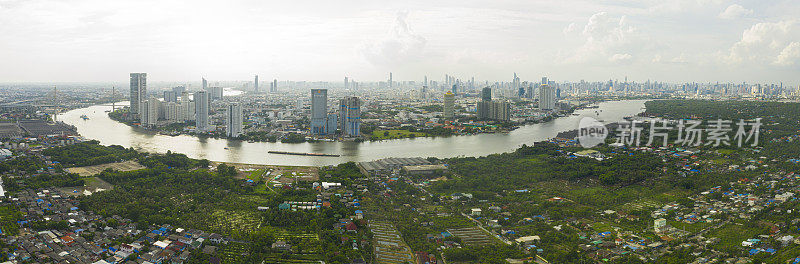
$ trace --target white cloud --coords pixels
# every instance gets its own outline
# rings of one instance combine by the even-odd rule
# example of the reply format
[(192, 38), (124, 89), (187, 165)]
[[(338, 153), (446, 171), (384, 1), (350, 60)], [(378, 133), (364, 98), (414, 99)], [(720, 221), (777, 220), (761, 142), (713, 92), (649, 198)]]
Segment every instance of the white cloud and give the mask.
[(415, 61), (423, 56), (426, 43), (426, 39), (422, 36), (413, 32), (407, 22), (408, 11), (398, 13), (391, 32), (385, 38), (374, 43), (362, 45), (361, 54), (372, 64), (382, 66), (400, 66), (397, 64), (403, 64)]
[(796, 53), (798, 48), (797, 40), (800, 40), (800, 25), (797, 20), (787, 20), (778, 22), (766, 22), (758, 23), (743, 32), (741, 40), (736, 43), (730, 48), (728, 53), (724, 60), (728, 63), (735, 65), (746, 63), (761, 65), (767, 65), (771, 64), (781, 66), (792, 65), (797, 59)]
[[(568, 54), (564, 62), (573, 63), (581, 63), (602, 61), (619, 62), (627, 62), (631, 61), (642, 46), (639, 45), (642, 39), (634, 27), (628, 24), (625, 16), (617, 17), (612, 16), (605, 12), (599, 12), (590, 17), (581, 34), (583, 44), (575, 50), (572, 54)], [(572, 32), (576, 26), (570, 25), (567, 29), (573, 28), (573, 30), (565, 30), (565, 32)]]
[(774, 62), (774, 64), (785, 66), (789, 66), (797, 64), (800, 62), (800, 42), (792, 42), (781, 51)]
[(729, 6), (723, 11), (723, 12), (718, 15), (719, 18), (726, 19), (735, 19), (751, 15), (753, 14), (753, 10), (744, 8), (744, 7), (738, 4), (733, 4)]
[(626, 53), (624, 54), (615, 54), (608, 59), (612, 62), (619, 63), (624, 63), (628, 62), (632, 59), (632, 55)]

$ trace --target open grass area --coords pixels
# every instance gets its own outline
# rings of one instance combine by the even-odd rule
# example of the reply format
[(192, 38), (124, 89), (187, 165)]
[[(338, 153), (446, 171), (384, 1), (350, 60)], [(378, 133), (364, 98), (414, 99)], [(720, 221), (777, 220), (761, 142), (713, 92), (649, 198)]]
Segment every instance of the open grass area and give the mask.
[(424, 137), (428, 135), (426, 133), (418, 132), (411, 132), (407, 130), (374, 130), (372, 134), (371, 139), (375, 140), (394, 139), (406, 138), (419, 137)]
[(760, 234), (768, 234), (764, 228), (753, 226), (740, 225), (735, 223), (729, 223), (706, 234), (705, 237), (716, 237), (720, 239), (719, 243), (713, 246), (715, 249), (726, 252), (738, 252), (742, 250), (741, 242), (750, 238), (755, 238)]
[(0, 234), (5, 235), (15, 235), (19, 233), (19, 226), (17, 222), (22, 216), (20, 212), (12, 205), (6, 205), (4, 206), (0, 206)]

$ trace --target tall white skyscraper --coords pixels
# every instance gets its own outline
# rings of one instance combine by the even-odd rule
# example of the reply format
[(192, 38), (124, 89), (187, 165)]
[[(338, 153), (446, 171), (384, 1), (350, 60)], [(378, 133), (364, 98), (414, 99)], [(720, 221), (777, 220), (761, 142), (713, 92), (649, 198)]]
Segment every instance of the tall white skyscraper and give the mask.
[(151, 97), (146, 100), (141, 102), (140, 107), (140, 125), (150, 127), (156, 126), (159, 118), (159, 114), (160, 102), (156, 97)]
[(340, 106), (339, 121), (342, 126), (340, 129), (342, 130), (342, 134), (346, 136), (360, 136), (360, 126), (361, 122), (360, 117), (361, 117), (360, 112), (361, 100), (357, 97), (345, 97), (340, 100)]
[(198, 91), (194, 93), (195, 112), (196, 128), (197, 132), (202, 133), (210, 131), (209, 116), (209, 95), (207, 91)]
[(130, 108), (129, 112), (134, 115), (138, 115), (143, 110), (141, 106), (142, 101), (147, 100), (146, 77), (147, 73), (130, 73)]
[(327, 89), (312, 89), (311, 92), (312, 101), (311, 110), (311, 133), (321, 135), (326, 133), (325, 127), (326, 123), (327, 111)]
[(194, 121), (195, 119), (195, 107), (194, 102), (192, 102), (189, 96), (189, 92), (183, 92), (181, 97), (181, 101), (180, 105), (182, 114), (181, 116), (183, 117), (182, 122), (190, 121)]
[(227, 106), (226, 119), (226, 134), (229, 138), (233, 138), (237, 137), (241, 135), (243, 131), (243, 113), (241, 105), (238, 103), (232, 103)]
[(444, 96), (444, 100), (443, 117), (446, 119), (453, 119), (454, 117), (454, 109), (455, 95), (451, 92), (448, 91)]
[(255, 92), (259, 92), (259, 86), (258, 75), (255, 75), (254, 86), (254, 90)]
[(165, 103), (164, 104), (164, 118), (170, 123), (178, 123), (183, 122), (184, 118), (183, 116), (183, 112), (180, 104), (176, 102), (167, 102)]
[(202, 78), (202, 90), (206, 90), (208, 87), (207, 80), (204, 78)]
[(391, 88), (392, 86), (393, 88), (393, 77), (391, 72), (389, 72), (388, 86)]
[(349, 88), (349, 79), (346, 75), (344, 78), (344, 88), (347, 89)]
[[(539, 109), (543, 111), (550, 111), (555, 110), (556, 99), (555, 90), (554, 88), (546, 84), (541, 84), (539, 91)], [(545, 81), (547, 80), (542, 80)]]

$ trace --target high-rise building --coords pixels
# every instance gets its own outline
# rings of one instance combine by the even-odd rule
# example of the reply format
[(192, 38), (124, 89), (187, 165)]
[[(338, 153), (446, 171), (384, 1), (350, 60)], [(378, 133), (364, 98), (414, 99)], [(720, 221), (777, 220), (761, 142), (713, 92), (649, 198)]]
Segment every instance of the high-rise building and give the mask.
[(204, 133), (210, 131), (209, 117), (209, 96), (208, 92), (203, 90), (204, 91), (198, 91), (193, 94), (194, 97), (195, 111), (196, 129), (198, 133)]
[(232, 103), (227, 106), (226, 117), (226, 135), (230, 138), (234, 138), (238, 137), (242, 134), (243, 130), (243, 113), (241, 105), (238, 103)]
[(503, 101), (493, 101), (489, 103), (489, 119), (496, 120), (506, 121), (510, 120), (511, 114), (510, 103)]
[(254, 86), (254, 90), (255, 92), (259, 92), (259, 86), (258, 75), (255, 75)]
[(451, 92), (455, 95), (459, 94), (458, 93), (458, 89), (456, 88), (458, 88), (457, 84), (453, 84), (452, 87), (452, 88)]
[(209, 88), (209, 99), (210, 101), (221, 100), (223, 97), (223, 93), (224, 89), (221, 87), (215, 86)]
[(349, 88), (349, 79), (346, 75), (344, 78), (344, 88), (347, 89)]
[(272, 91), (270, 92), (275, 93), (278, 91), (278, 83), (277, 79), (274, 79), (272, 83)]
[(481, 92), (481, 100), (484, 101), (491, 101), (492, 99), (492, 91), (491, 87), (484, 87)]
[(311, 98), (312, 102), (311, 109), (311, 133), (319, 135), (323, 135), (326, 133), (325, 129), (327, 113), (327, 89), (311, 89)]
[(183, 122), (190, 121), (194, 121), (195, 119), (195, 104), (191, 100), (188, 92), (183, 92), (181, 98), (181, 109), (183, 120), (182, 119)]
[(539, 109), (543, 111), (550, 111), (555, 110), (556, 101), (555, 92), (554, 88), (546, 84), (541, 84), (539, 91)]
[(542, 84), (548, 84), (548, 78), (546, 77), (542, 77), (541, 85)]
[(159, 113), (160, 103), (161, 103), (158, 99), (154, 97), (150, 97), (150, 98), (141, 102), (140, 107), (140, 125), (148, 127), (152, 127), (156, 126), (159, 118)]
[(164, 102), (177, 102), (178, 100), (178, 94), (174, 91), (164, 91), (163, 94)]
[(185, 91), (186, 93), (186, 87), (182, 85), (178, 85), (180, 86), (173, 87), (172, 90), (174, 93), (175, 91), (176, 96), (181, 96)]
[(325, 133), (328, 134), (335, 134), (337, 130), (337, 126), (338, 120), (337, 114), (333, 113), (331, 113), (327, 115), (327, 116), (325, 128)]
[(388, 83), (389, 88), (392, 88), (393, 86), (393, 79), (392, 74), (393, 73), (389, 72), (389, 76)]
[(208, 88), (207, 81), (205, 78), (202, 78), (202, 90), (206, 90)]
[(183, 110), (180, 104), (176, 102), (168, 102), (164, 104), (164, 116), (165, 120), (169, 123), (179, 123), (184, 122), (183, 111)]
[(443, 117), (446, 119), (453, 119), (454, 117), (454, 107), (455, 97), (453, 93), (449, 92), (447, 92), (444, 96), (444, 100)]
[(357, 97), (350, 96), (352, 97), (345, 97), (340, 100), (340, 119), (342, 134), (346, 136), (359, 136), (360, 134), (361, 114), (360, 110), (361, 104), (361, 100)]
[(130, 73), (130, 114), (137, 115), (142, 111), (141, 105), (142, 101), (147, 100), (146, 77), (146, 73)]

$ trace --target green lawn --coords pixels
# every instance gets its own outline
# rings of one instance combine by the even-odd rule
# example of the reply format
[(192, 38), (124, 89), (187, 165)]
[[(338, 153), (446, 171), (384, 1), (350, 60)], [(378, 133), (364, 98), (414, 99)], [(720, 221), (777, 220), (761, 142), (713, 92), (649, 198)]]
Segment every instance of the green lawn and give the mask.
[(704, 236), (707, 237), (718, 237), (721, 241), (714, 246), (715, 249), (726, 252), (736, 252), (746, 249), (741, 246), (741, 242), (750, 238), (755, 238), (760, 234), (768, 234), (767, 230), (763, 228), (743, 225), (739, 225), (734, 223), (730, 223), (711, 231)]
[(18, 234), (19, 230), (19, 226), (16, 222), (22, 217), (21, 213), (11, 205), (0, 206), (0, 229), (2, 229), (2, 235), (14, 235)]
[(371, 138), (376, 140), (391, 139), (405, 138), (416, 137), (424, 137), (428, 135), (426, 133), (418, 132), (411, 132), (407, 130), (374, 130)]

